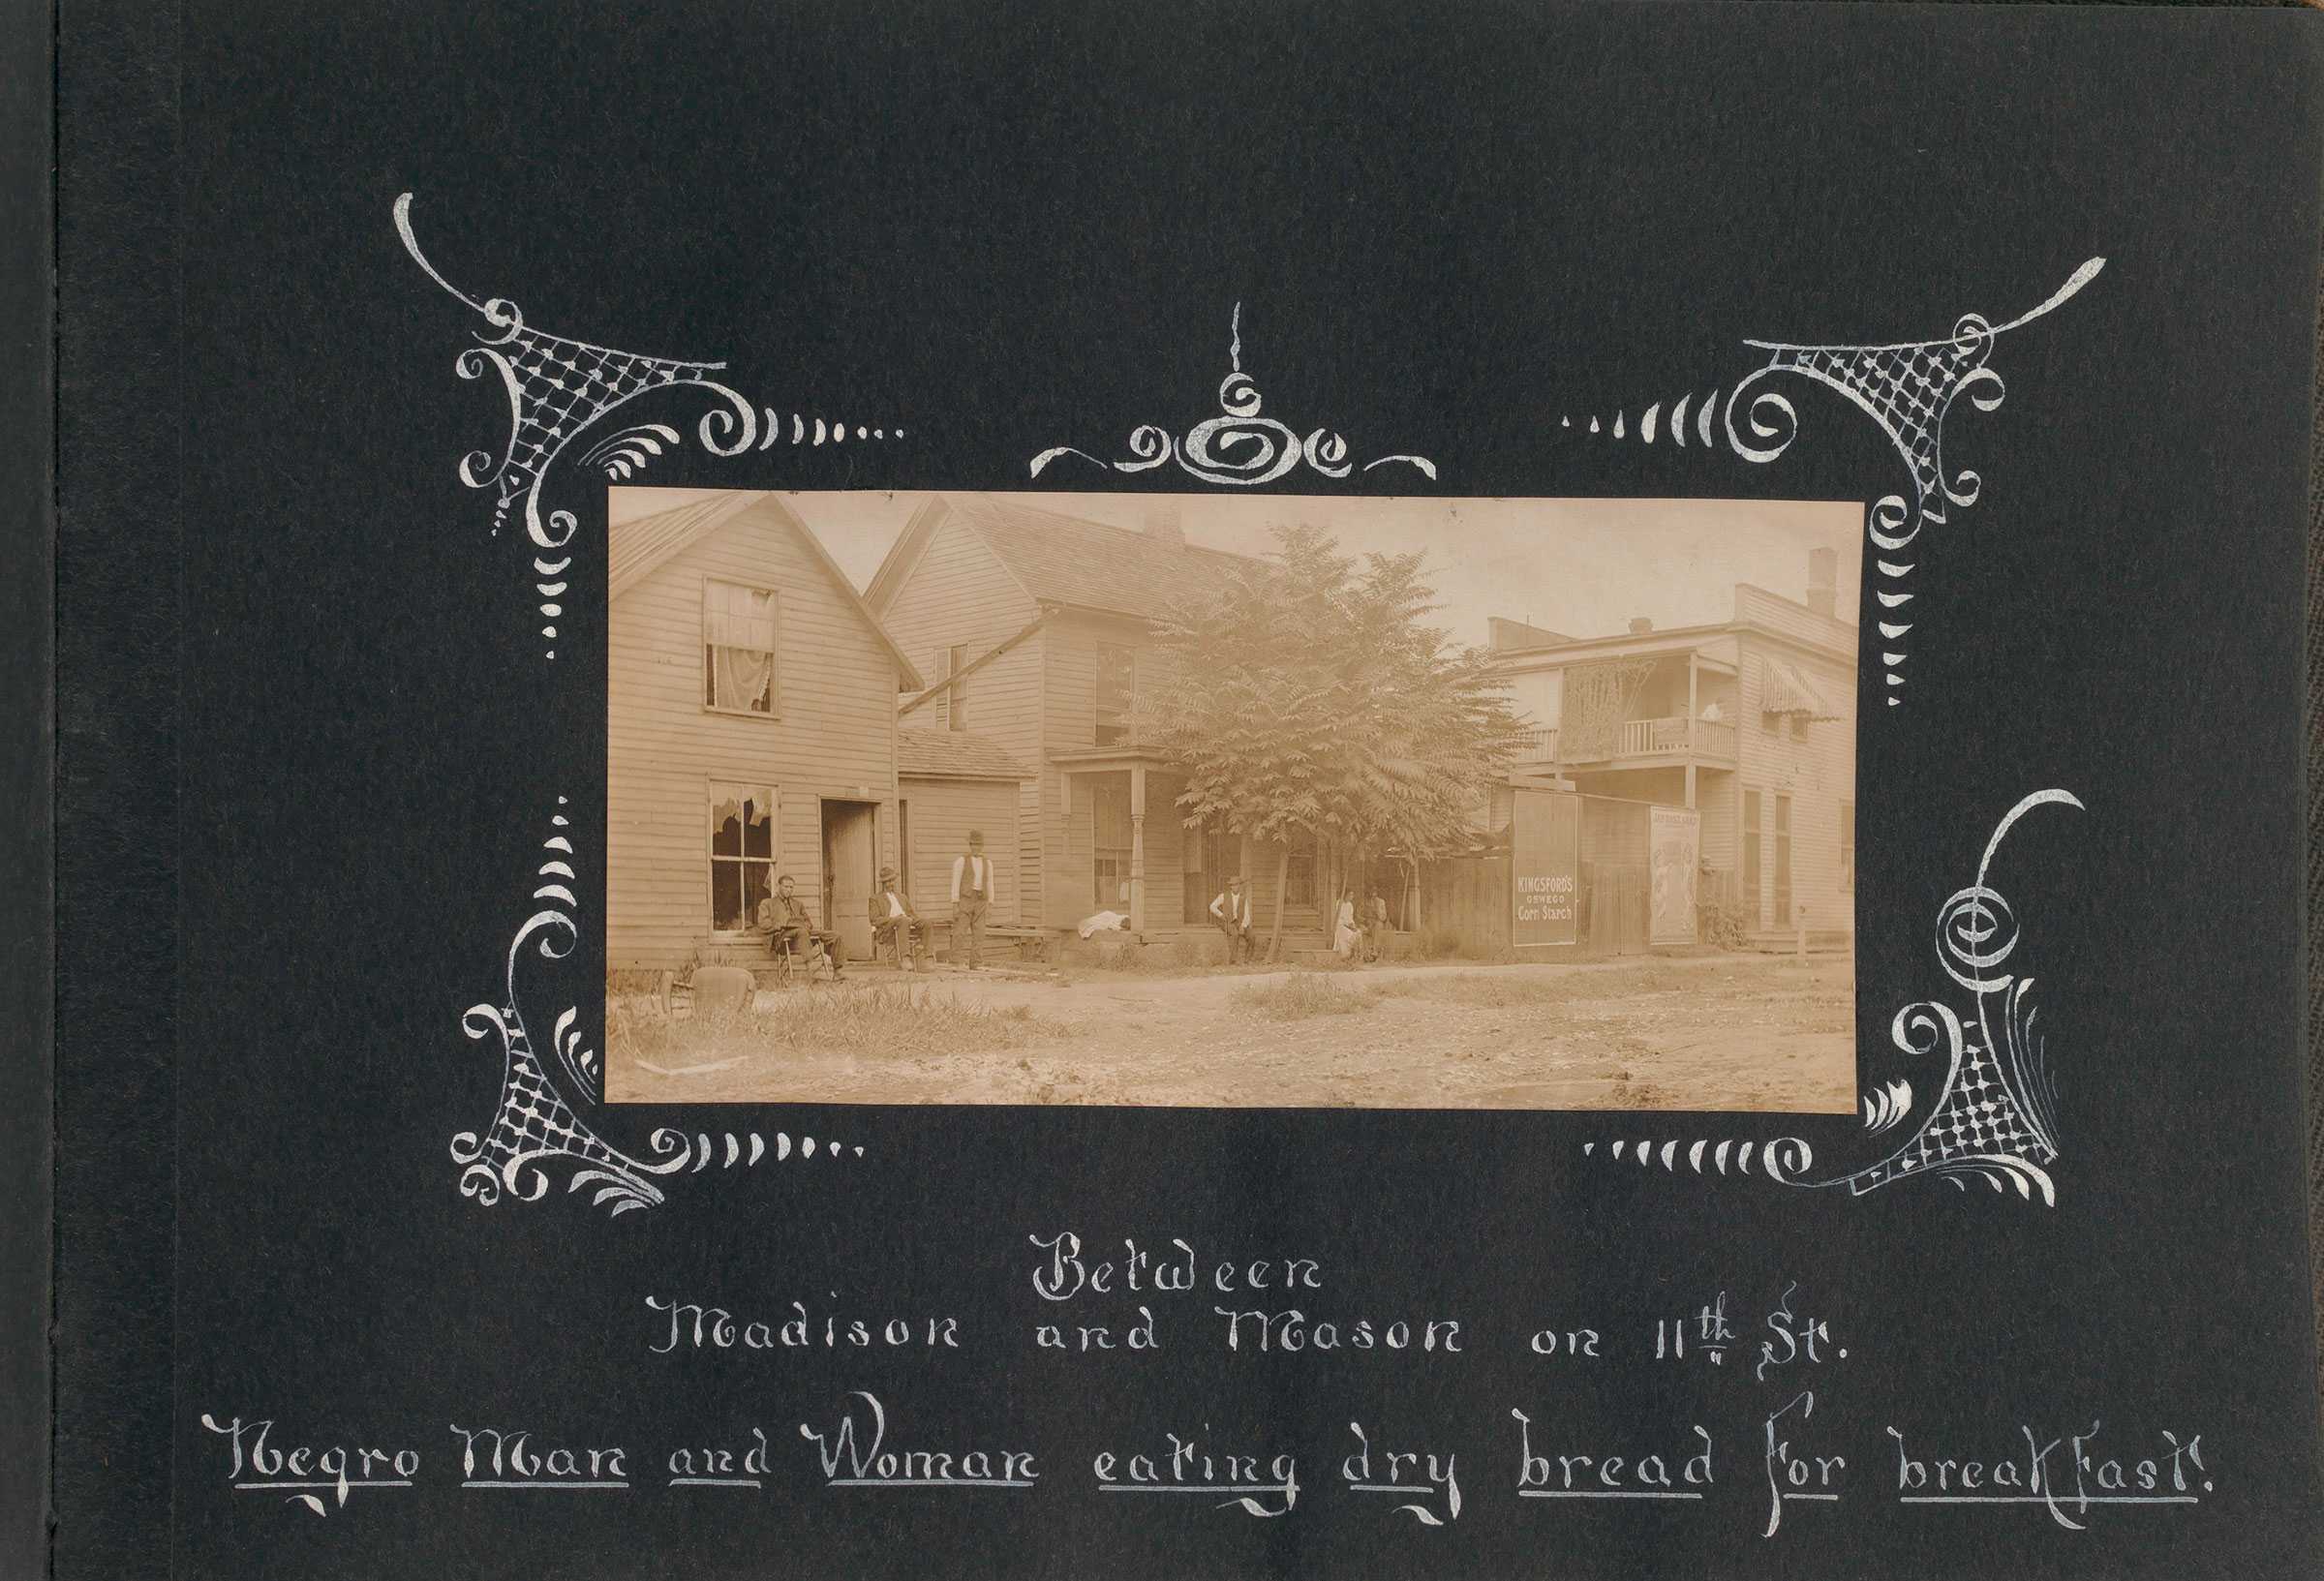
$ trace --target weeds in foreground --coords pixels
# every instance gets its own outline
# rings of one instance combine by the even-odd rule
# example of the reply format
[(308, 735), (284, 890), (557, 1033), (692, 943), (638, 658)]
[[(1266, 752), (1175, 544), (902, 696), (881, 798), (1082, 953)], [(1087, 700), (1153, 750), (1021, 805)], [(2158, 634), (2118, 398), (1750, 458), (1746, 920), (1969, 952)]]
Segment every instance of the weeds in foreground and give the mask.
[(1378, 986), (1380, 993), (1487, 1008), (1510, 1008), (1540, 1004), (1636, 997), (1646, 994), (1688, 990), (1701, 986), (1701, 975), (1667, 967), (1643, 966), (1544, 975), (1483, 973), (1427, 974), (1386, 980)]
[(716, 1059), (772, 1051), (896, 1056), (1020, 1049), (1067, 1036), (1066, 1025), (1036, 1017), (1028, 1006), (985, 1008), (962, 1003), (957, 994), (931, 987), (882, 985), (877, 987), (803, 988), (784, 993), (774, 1008), (691, 1017), (680, 1021), (637, 1014), (626, 1007), (608, 1018), (608, 1059), (632, 1059), (668, 1067), (697, 1065)]
[(1330, 975), (1301, 973), (1256, 983), (1234, 989), (1229, 998), (1235, 1006), (1272, 1020), (1300, 1019), (1323, 1015), (1354, 1013), (1370, 1007), (1380, 996), (1380, 987), (1370, 984), (1343, 988)]

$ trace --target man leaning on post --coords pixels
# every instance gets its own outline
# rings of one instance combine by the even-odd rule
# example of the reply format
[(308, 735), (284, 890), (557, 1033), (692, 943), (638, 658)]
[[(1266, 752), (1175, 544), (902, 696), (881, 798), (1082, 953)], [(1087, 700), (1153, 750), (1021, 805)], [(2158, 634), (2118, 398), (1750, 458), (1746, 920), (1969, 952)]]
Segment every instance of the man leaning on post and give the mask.
[(1229, 964), (1237, 964), (1247, 960), (1252, 953), (1250, 902), (1239, 874), (1229, 878), (1227, 889), (1214, 897), (1208, 909), (1211, 915), (1227, 937), (1229, 946)]

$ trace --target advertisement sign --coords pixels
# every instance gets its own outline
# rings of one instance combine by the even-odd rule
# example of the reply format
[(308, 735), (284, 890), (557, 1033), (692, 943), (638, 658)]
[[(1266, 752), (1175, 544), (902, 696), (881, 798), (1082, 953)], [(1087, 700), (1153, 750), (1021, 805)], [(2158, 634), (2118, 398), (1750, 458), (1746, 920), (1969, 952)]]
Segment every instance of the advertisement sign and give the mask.
[(1569, 793), (1521, 789), (1515, 791), (1512, 831), (1513, 856), (1513, 943), (1518, 948), (1575, 944), (1578, 939), (1579, 905), (1578, 858), (1579, 831), (1579, 798)]

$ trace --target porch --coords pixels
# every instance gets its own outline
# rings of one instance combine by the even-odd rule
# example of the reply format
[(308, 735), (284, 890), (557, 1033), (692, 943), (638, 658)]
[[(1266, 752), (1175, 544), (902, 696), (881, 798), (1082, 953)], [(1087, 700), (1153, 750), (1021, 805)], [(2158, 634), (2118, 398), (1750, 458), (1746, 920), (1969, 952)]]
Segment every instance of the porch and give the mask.
[[(1125, 914), (1132, 931), (1159, 940), (1215, 930), (1208, 907), (1235, 874), (1242, 874), (1251, 904), (1254, 934), (1263, 940), (1273, 936), (1279, 909), (1285, 953), (1328, 947), (1330, 899), (1316, 850), (1304, 840), (1286, 850), (1273, 842), (1253, 842), (1224, 832), (1186, 829), (1177, 804), (1185, 776), (1131, 746), (1052, 756), (1063, 783), (1062, 849), (1050, 866), (1043, 922), (1050, 928), (1071, 928), (1097, 910)], [(1400, 922), (1407, 914), (1405, 863), (1386, 858), (1368, 867), (1359, 861), (1344, 876), (1363, 897), (1378, 892)]]
[(1688, 766), (1732, 769), (1738, 761), (1738, 677), (1734, 663), (1696, 650), (1574, 667), (1562, 689), (1561, 723), (1527, 731), (1514, 763), (1520, 769), (1591, 767), (1611, 770)]

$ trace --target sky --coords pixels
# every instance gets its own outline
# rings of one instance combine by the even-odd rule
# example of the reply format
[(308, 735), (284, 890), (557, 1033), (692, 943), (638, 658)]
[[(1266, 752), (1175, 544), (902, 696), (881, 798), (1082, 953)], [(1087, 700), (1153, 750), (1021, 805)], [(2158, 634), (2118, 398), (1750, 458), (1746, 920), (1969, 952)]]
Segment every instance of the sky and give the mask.
[[(1431, 619), (1460, 644), (1483, 644), (1488, 616), (1505, 616), (1578, 637), (1619, 632), (1633, 617), (1649, 617), (1658, 627), (1717, 623), (1732, 619), (1732, 585), (1745, 581), (1794, 599), (1804, 596), (1810, 550), (1826, 545), (1838, 553), (1839, 613), (1854, 618), (1863, 536), (1861, 502), (1533, 499), (1523, 500), (1043, 493), (996, 497), (1126, 528), (1141, 528), (1156, 504), (1175, 503), (1188, 542), (1260, 554), (1272, 547), (1271, 527), (1303, 521), (1324, 527), (1347, 553), (1428, 551), (1427, 569), (1442, 607)], [(787, 494), (783, 496), (861, 590), (927, 492), (850, 491)], [(691, 502), (719, 491), (617, 488), (610, 491), (610, 519), (620, 521)]]

